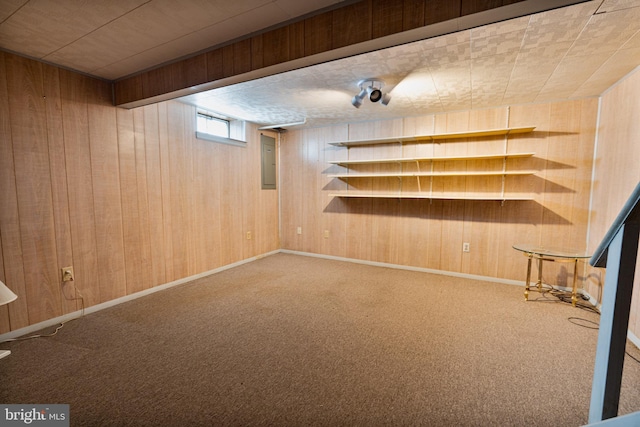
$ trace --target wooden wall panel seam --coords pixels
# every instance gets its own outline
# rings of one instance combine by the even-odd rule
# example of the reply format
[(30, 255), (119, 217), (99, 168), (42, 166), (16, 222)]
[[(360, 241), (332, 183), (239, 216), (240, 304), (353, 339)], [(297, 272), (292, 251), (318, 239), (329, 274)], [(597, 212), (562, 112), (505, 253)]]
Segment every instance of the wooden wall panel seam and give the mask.
[(24, 266), (24, 260), (19, 228), (19, 217), (14, 160), (10, 105), (9, 100), (10, 94), (7, 78), (7, 57), (11, 56), (0, 51), (0, 113), (0, 174), (0, 197), (3, 202), (3, 207), (0, 211), (0, 243), (3, 247), (4, 282), (18, 295), (18, 300), (11, 303), (5, 308), (9, 314), (8, 323), (4, 328), (14, 329), (29, 326), (28, 307), (26, 296)]
[[(278, 249), (278, 236), (264, 230), (277, 230), (277, 216), (261, 215), (258, 206), (277, 206), (276, 193), (259, 192), (259, 147), (253, 139), (246, 149), (196, 140), (194, 130), (195, 108), (176, 102), (168, 102), (133, 111), (114, 107), (108, 103), (109, 86), (104, 82), (0, 51), (0, 197), (3, 201), (0, 217), (0, 276), (20, 297), (0, 311), (0, 334), (78, 310), (75, 286), (83, 296), (86, 307), (242, 260), (245, 253), (253, 257), (261, 250), (268, 252)], [(75, 282), (67, 287), (61, 284), (59, 271), (62, 266), (74, 266)], [(255, 239), (248, 243), (242, 238), (245, 225), (254, 232)], [(11, 73), (11, 86), (7, 85), (7, 72)], [(256, 133), (255, 125), (247, 134)]]

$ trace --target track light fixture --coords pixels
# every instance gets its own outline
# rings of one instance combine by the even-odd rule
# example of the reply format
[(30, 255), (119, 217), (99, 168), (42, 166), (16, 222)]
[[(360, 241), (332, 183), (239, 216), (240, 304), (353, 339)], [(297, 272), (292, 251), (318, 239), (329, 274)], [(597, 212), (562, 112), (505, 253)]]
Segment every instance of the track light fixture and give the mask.
[(362, 104), (364, 97), (368, 95), (370, 102), (379, 102), (386, 106), (389, 102), (391, 98), (388, 94), (382, 91), (384, 84), (383, 80), (369, 78), (371, 79), (365, 79), (358, 82), (358, 86), (360, 87), (360, 92), (352, 98), (351, 104), (358, 109)]

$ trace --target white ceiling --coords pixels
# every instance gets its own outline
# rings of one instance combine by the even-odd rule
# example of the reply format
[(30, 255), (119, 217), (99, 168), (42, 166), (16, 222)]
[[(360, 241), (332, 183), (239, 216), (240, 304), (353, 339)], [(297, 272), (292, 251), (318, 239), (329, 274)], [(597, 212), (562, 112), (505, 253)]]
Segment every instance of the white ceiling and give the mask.
[[(284, 124), (306, 120), (308, 126), (414, 116), (434, 113), (598, 96), (620, 79), (640, 65), (640, 0), (598, 0), (488, 25), (321, 64), (185, 97), (186, 101), (214, 111), (268, 125)], [(388, 107), (366, 100), (358, 110), (351, 105), (351, 99), (358, 91), (357, 81), (370, 77), (383, 78), (392, 97)]]
[[(640, 65), (640, 0), (594, 0), (550, 11), (460, 31), (444, 22), (444, 35), (251, 80), (184, 97), (184, 101), (230, 116), (268, 125), (305, 121), (310, 125), (403, 117), (450, 111), (598, 96), (614, 83)], [(117, 79), (336, 4), (335, 0), (123, 0), (0, 0), (0, 48), (110, 80)], [(360, 110), (353, 107), (349, 100), (358, 90), (357, 81), (370, 77), (382, 78), (393, 98), (387, 107), (364, 101)]]

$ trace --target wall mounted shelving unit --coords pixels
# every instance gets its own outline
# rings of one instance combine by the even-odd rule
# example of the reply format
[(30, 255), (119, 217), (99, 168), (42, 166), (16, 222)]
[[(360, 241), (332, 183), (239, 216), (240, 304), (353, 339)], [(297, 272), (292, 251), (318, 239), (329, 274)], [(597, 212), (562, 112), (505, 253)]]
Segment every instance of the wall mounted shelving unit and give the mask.
[[(475, 155), (451, 156), (426, 156), (393, 158), (331, 161), (330, 164), (346, 167), (348, 172), (328, 174), (328, 178), (341, 179), (349, 184), (353, 180), (388, 178), (409, 179), (416, 179), (418, 191), (396, 191), (374, 192), (348, 189), (342, 192), (332, 192), (329, 196), (342, 198), (429, 199), (460, 200), (494, 200), (503, 202), (507, 200), (533, 200), (533, 195), (510, 195), (505, 192), (505, 181), (508, 176), (534, 175), (537, 171), (529, 170), (507, 170), (508, 159), (532, 157), (536, 153), (528, 152), (508, 153), (507, 148), (507, 136), (533, 132), (534, 126), (525, 127), (507, 128), (427, 135), (347, 141), (329, 143), (330, 145), (349, 148), (382, 144), (390, 144), (442, 142), (448, 140), (495, 137), (505, 137), (505, 152)], [(460, 177), (492, 177), (498, 176), (502, 177), (501, 191), (488, 194), (474, 193), (458, 194), (460, 193), (433, 192), (433, 178)], [(447, 171), (436, 171), (433, 166), (439, 162), (498, 160), (503, 159), (501, 170)], [(372, 165), (406, 164), (415, 163), (416, 171), (354, 172), (351, 168), (358, 165)], [(428, 189), (424, 188), (421, 178), (429, 178)]]

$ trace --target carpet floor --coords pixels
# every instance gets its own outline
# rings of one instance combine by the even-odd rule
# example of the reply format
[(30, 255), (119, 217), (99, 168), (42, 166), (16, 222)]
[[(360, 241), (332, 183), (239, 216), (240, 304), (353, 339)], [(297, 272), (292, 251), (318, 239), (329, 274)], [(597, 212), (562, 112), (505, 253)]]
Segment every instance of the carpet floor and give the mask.
[[(587, 424), (599, 315), (561, 302), (547, 294), (532, 294), (532, 301), (524, 302), (523, 287), (289, 254), (280, 253), (70, 321), (54, 337), (2, 343), (1, 348), (12, 350), (12, 355), (0, 361), (0, 403), (69, 403), (72, 426), (411, 426), (577, 426)], [(640, 411), (640, 363), (626, 356), (619, 414)], [(640, 351), (629, 343), (628, 353), (640, 360)]]

